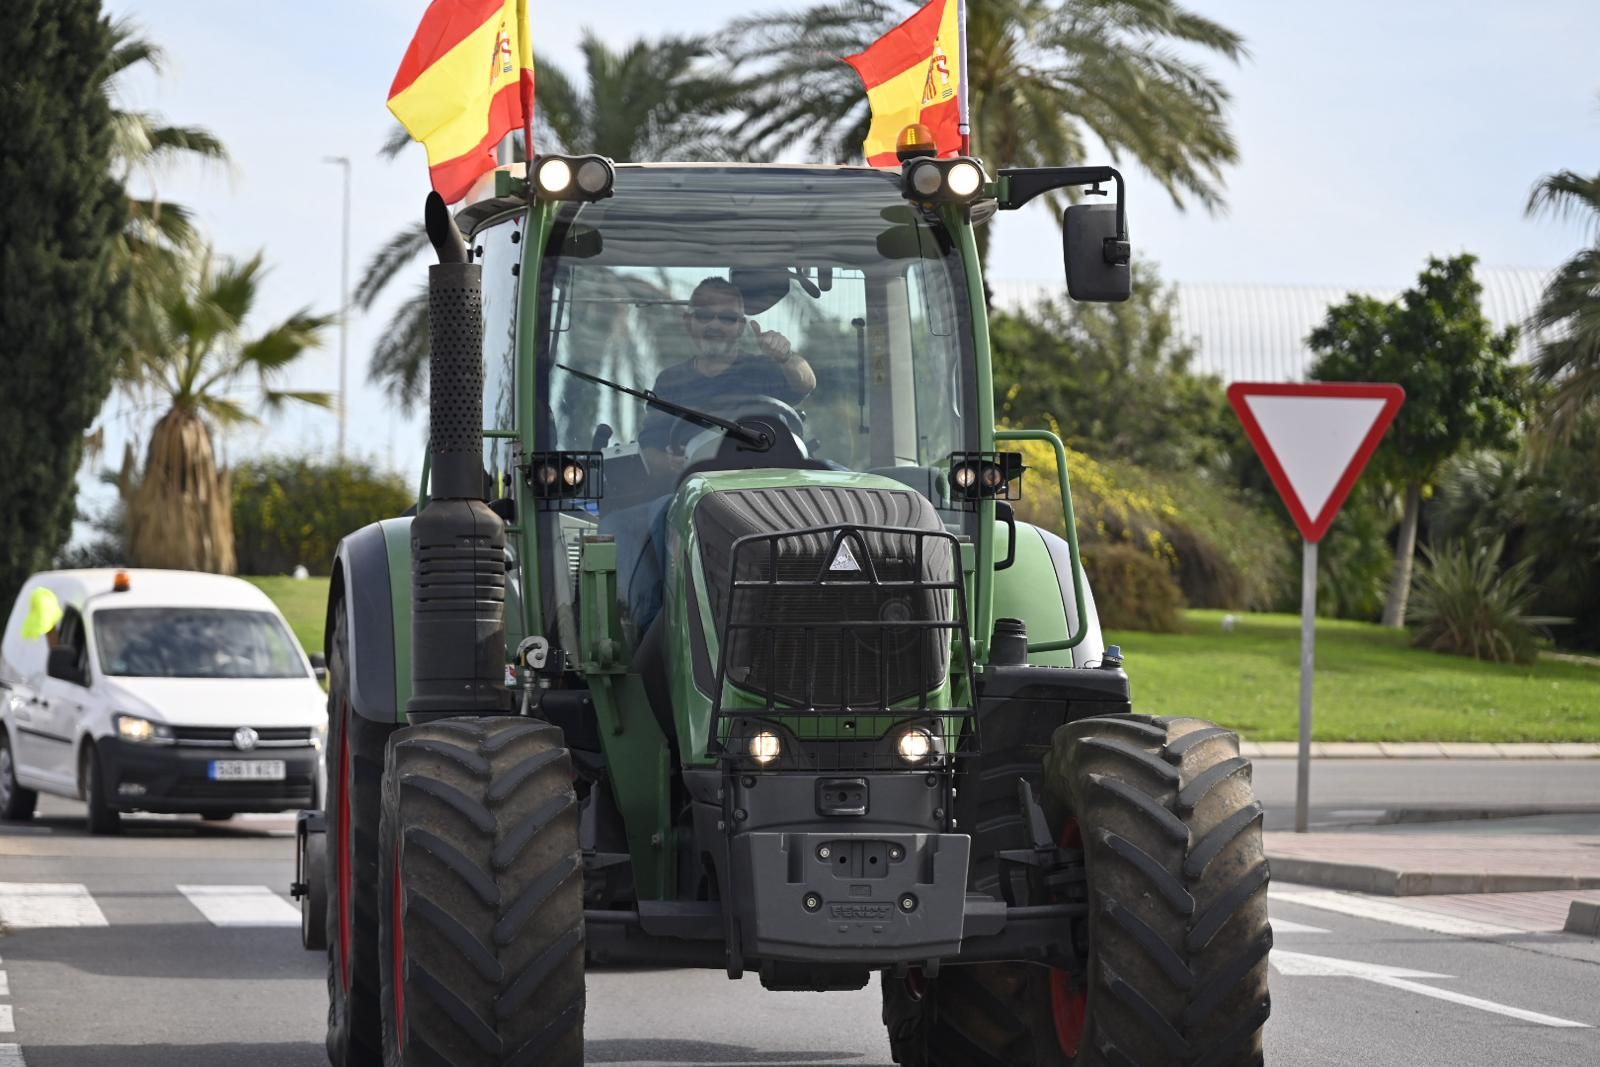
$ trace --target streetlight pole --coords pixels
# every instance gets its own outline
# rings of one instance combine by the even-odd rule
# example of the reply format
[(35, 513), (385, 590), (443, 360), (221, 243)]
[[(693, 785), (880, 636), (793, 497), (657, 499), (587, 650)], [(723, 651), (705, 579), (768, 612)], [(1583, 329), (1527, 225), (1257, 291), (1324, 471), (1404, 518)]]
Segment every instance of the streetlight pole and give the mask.
[(349, 158), (344, 156), (331, 156), (323, 158), (325, 163), (338, 165), (343, 168), (343, 200), (340, 284), (341, 288), (340, 319), (339, 378), (338, 414), (338, 437), (337, 456), (342, 460), (346, 456), (347, 400), (347, 348), (349, 305), (348, 267), (349, 263), (351, 182), (351, 164)]

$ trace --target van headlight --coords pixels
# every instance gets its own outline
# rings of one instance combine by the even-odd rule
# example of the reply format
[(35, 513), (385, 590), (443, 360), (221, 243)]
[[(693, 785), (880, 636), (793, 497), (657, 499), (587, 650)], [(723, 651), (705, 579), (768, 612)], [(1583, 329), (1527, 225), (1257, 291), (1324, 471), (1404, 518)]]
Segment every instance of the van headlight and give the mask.
[(137, 716), (126, 714), (119, 714), (114, 717), (117, 736), (122, 740), (135, 743), (170, 744), (174, 742), (175, 734), (170, 726)]

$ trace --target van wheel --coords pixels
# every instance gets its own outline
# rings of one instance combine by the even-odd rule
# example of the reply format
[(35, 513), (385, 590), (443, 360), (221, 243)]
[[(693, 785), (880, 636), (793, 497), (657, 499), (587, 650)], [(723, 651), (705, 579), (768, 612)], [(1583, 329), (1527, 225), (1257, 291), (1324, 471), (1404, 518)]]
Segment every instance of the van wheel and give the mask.
[(19, 786), (15, 774), (15, 762), (7, 731), (0, 725), (0, 821), (25, 821), (32, 818), (37, 804), (37, 792)]
[(96, 747), (90, 744), (85, 746), (80, 762), (80, 787), (87, 806), (86, 822), (89, 833), (95, 835), (109, 835), (121, 833), (121, 813), (111, 807), (105, 793), (105, 779)]

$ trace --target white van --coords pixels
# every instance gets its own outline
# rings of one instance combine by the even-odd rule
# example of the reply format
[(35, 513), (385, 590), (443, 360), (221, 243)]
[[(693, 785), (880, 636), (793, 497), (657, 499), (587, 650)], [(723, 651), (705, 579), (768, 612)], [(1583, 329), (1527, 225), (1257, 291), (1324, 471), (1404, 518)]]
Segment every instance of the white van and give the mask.
[[(195, 572), (108, 569), (47, 572), (30, 577), (12, 609), (0, 648), (0, 819), (29, 819), (39, 792), (84, 799), (91, 833), (115, 833), (124, 811), (200, 814), (208, 818), (313, 807), (320, 797), (321, 748), (326, 731), (326, 697), (317, 681), (322, 664), (306, 657), (275, 604), (260, 590), (241, 579)], [(62, 618), (46, 637), (26, 639), (22, 632), (36, 588), (53, 591), (62, 609)]]

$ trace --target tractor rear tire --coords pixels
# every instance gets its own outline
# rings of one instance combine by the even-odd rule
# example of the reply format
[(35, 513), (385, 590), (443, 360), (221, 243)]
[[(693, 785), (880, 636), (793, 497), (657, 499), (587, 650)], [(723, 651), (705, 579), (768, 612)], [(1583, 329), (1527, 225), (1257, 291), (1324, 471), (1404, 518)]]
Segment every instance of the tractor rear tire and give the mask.
[(583, 879), (572, 765), (559, 727), (517, 716), (442, 720), (401, 730), (392, 741), (385, 770), (381, 855), (381, 959), (385, 1067), (511, 1067), (577, 1067), (583, 1063), (584, 967)]
[(328, 658), (329, 734), (325, 751), (327, 787), (325, 866), (329, 1009), (326, 1045), (331, 1067), (382, 1067), (382, 1037), (378, 951), (378, 846), (385, 744), (396, 726), (363, 718), (352, 705), (349, 672), (347, 609), (343, 600), (336, 603)]
[(1061, 843), (1083, 842), (1089, 903), (1087, 973), (1076, 977), (1036, 966), (1005, 964), (947, 968), (916, 997), (905, 982), (885, 976), (884, 1014), (896, 1060), (906, 1067), (954, 1067), (967, 1064), (1066, 1067), (1173, 1065), (1224, 1067), (1262, 1063), (1262, 1026), (1268, 1017), (1267, 956), (1272, 940), (1267, 918), (1267, 866), (1261, 841), (1261, 813), (1250, 784), (1250, 764), (1239, 755), (1237, 735), (1200, 720), (1123, 715), (1081, 720), (1058, 729), (1044, 764), (1043, 799), (1047, 818)]

